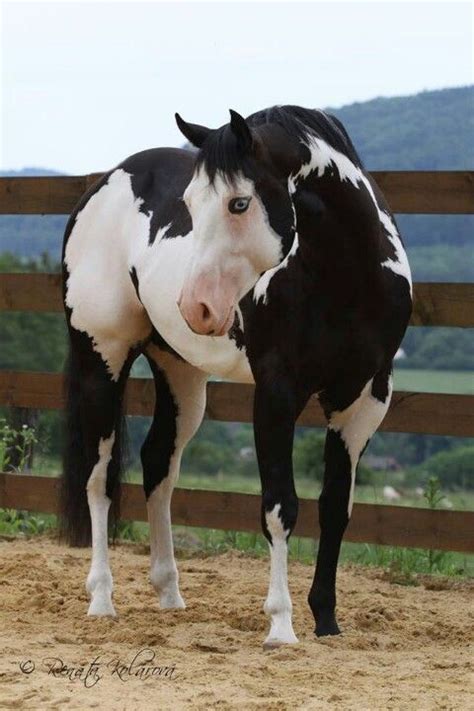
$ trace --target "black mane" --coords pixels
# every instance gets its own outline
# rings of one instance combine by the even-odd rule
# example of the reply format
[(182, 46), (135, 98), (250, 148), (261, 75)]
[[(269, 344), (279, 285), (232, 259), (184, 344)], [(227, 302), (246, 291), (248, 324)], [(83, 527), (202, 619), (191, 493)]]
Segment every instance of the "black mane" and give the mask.
[(362, 163), (353, 144), (341, 122), (334, 116), (317, 109), (309, 109), (293, 105), (275, 106), (255, 113), (245, 119), (251, 128), (266, 124), (277, 124), (291, 136), (296, 137), (300, 140), (307, 140), (308, 136), (314, 135), (326, 141), (331, 147), (347, 156), (355, 165), (362, 168)]
[[(333, 148), (349, 158), (357, 167), (362, 168), (362, 162), (342, 123), (335, 117), (320, 110), (303, 108), (298, 106), (287, 105), (270, 107), (255, 113), (247, 117), (246, 121), (250, 128), (255, 128), (265, 125), (277, 125), (281, 128), (291, 137), (306, 143), (310, 136), (315, 136), (324, 140)], [(197, 157), (196, 162), (197, 167), (205, 166), (206, 171), (212, 184), (218, 171), (225, 179), (232, 182), (238, 172), (243, 172), (245, 176), (251, 174), (251, 158), (242, 154), (229, 123), (212, 132), (204, 144)]]

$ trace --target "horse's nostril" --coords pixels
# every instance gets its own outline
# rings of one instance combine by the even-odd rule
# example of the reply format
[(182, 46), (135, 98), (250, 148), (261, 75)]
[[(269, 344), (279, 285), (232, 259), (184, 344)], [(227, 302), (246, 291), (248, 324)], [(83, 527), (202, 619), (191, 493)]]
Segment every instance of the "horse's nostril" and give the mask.
[(211, 313), (209, 309), (206, 304), (202, 303), (201, 305), (202, 311), (202, 317), (203, 321), (207, 321), (210, 319), (211, 315)]

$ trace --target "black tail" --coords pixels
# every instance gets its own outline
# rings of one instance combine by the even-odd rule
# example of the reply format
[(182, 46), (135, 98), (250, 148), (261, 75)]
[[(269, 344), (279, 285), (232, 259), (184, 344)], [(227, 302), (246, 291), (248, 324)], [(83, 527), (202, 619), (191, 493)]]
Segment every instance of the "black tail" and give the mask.
[[(64, 445), (63, 470), (60, 485), (59, 539), (73, 547), (83, 547), (91, 545), (91, 523), (87, 497), (87, 482), (97, 460), (98, 442), (92, 443), (85, 437), (84, 420), (88, 415), (87, 409), (84, 405), (80, 379), (78, 357), (71, 348), (65, 372), (65, 412), (63, 438)], [(122, 472), (122, 456), (126, 432), (125, 421), (122, 412), (122, 400), (121, 396), (115, 409), (115, 438), (107, 474), (106, 493), (112, 500), (109, 516), (109, 529), (115, 539), (117, 526), (120, 516), (120, 483)]]

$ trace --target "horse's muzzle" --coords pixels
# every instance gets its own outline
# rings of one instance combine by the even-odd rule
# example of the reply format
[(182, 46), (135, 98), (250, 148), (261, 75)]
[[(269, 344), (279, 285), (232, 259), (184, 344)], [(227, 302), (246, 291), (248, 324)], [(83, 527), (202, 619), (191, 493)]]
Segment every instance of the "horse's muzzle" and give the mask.
[(223, 336), (230, 330), (235, 318), (235, 308), (231, 307), (224, 318), (208, 303), (203, 302), (189, 303), (184, 304), (181, 296), (177, 303), (181, 314), (190, 329), (197, 335), (214, 336)]

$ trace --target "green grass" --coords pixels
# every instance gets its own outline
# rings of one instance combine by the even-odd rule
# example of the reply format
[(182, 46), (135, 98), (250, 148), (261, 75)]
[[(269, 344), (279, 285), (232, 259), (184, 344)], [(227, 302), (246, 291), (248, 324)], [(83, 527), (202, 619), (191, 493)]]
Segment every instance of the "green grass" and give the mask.
[(30, 536), (42, 534), (48, 531), (55, 531), (57, 524), (57, 516), (50, 514), (39, 514), (13, 509), (0, 509), (0, 535), (7, 536), (16, 536), (19, 534)]
[(394, 375), (394, 383), (395, 389), (400, 390), (422, 392), (432, 392), (452, 394), (474, 394), (474, 373), (467, 371), (423, 370), (407, 369), (399, 369), (395, 368)]
[[(474, 556), (460, 553), (367, 544), (344, 542), (341, 549), (340, 565), (359, 565), (384, 568), (388, 573), (390, 579), (401, 584), (416, 584), (416, 574), (433, 574), (474, 578)], [(254, 557), (268, 558), (268, 544), (262, 533), (241, 532), (191, 527), (172, 526), (176, 543), (177, 557), (193, 554), (215, 555), (230, 550), (238, 550)], [(309, 565), (314, 565), (317, 551), (318, 542), (312, 539), (292, 536), (289, 542), (289, 558)], [(149, 539), (148, 523), (123, 524), (126, 528), (122, 531), (129, 540), (146, 543)]]

